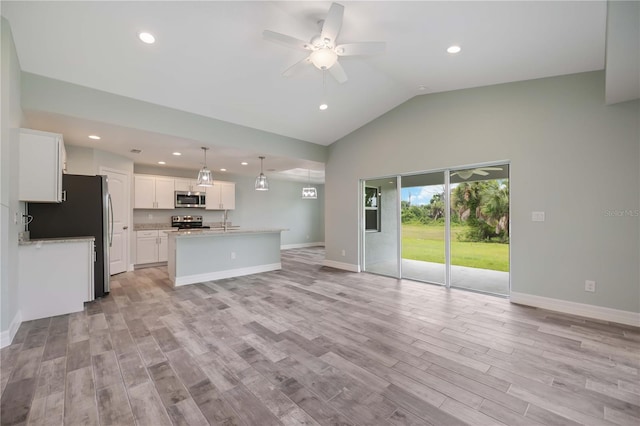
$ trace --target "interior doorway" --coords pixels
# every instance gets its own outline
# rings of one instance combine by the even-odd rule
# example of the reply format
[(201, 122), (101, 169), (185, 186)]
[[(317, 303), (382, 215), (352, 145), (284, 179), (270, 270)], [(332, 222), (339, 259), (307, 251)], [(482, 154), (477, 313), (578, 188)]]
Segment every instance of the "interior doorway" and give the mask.
[(130, 177), (129, 173), (125, 171), (100, 167), (100, 173), (107, 176), (108, 180), (108, 188), (111, 199), (113, 219), (113, 226), (111, 238), (110, 255), (110, 274), (113, 275), (127, 271), (129, 262), (128, 258), (129, 248), (130, 208), (129, 210), (130, 190)]

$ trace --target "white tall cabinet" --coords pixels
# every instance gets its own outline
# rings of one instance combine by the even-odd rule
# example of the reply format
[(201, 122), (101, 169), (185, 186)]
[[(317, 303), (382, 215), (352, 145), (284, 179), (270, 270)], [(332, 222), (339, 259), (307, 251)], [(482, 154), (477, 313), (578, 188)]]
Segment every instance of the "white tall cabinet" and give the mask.
[(134, 208), (139, 209), (174, 209), (175, 205), (174, 192), (174, 178), (148, 175), (134, 175)]
[(62, 176), (66, 168), (66, 154), (63, 141), (63, 136), (59, 134), (26, 129), (20, 129), (19, 158), (19, 173), (18, 190), (19, 200), (34, 202), (63, 202)]

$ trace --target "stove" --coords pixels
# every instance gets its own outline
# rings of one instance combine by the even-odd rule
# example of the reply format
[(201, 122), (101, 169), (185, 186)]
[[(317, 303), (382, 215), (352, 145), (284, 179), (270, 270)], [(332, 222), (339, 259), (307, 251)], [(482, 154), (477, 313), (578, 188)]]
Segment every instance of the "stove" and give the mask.
[(209, 226), (203, 226), (203, 220), (202, 216), (171, 216), (171, 226), (180, 229), (209, 229)]

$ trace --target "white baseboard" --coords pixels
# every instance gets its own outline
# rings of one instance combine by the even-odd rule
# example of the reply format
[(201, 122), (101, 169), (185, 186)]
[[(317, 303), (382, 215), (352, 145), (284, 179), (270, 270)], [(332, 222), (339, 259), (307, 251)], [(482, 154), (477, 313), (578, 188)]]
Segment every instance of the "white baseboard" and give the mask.
[(511, 292), (510, 299), (512, 303), (520, 304), (564, 313), (623, 324), (640, 327), (640, 313), (620, 310), (598, 306), (544, 297), (535, 295), (513, 292)]
[(360, 272), (360, 266), (356, 264), (352, 264), (341, 262), (334, 261), (325, 259), (322, 265), (334, 268), (339, 269), (345, 270), (353, 272)]
[(22, 322), (22, 317), (21, 312), (19, 309), (11, 322), (9, 329), (4, 331), (0, 333), (0, 349), (10, 345)]
[(281, 245), (281, 250), (285, 250), (298, 248), (315, 247), (319, 246), (323, 246), (326, 244), (323, 242), (314, 242), (310, 243), (305, 243), (293, 244)]
[(223, 279), (260, 273), (283, 269), (282, 268), (281, 263), (275, 263), (271, 264), (268, 264), (242, 268), (226, 270), (200, 274), (177, 277), (173, 286), (181, 286), (190, 284), (206, 282), (207, 281)]

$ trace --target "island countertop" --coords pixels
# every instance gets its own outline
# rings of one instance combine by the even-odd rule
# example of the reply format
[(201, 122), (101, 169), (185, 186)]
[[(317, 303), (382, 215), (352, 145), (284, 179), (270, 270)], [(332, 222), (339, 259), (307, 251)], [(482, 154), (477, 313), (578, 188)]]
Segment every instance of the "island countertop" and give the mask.
[(222, 228), (212, 228), (210, 229), (196, 229), (174, 230), (167, 230), (163, 231), (170, 237), (180, 238), (189, 237), (200, 237), (215, 236), (232, 235), (251, 234), (274, 233), (280, 232), (289, 230), (282, 228), (229, 228), (225, 230)]

